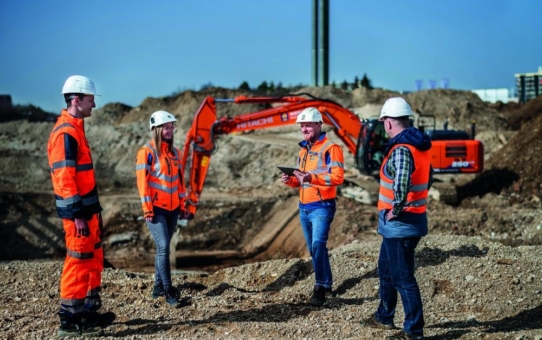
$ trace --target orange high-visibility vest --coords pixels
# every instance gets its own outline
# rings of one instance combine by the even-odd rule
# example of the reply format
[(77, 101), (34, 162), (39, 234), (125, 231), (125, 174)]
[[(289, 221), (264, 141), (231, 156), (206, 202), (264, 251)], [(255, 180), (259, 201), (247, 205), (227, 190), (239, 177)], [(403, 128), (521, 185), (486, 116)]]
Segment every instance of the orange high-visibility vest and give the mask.
[(380, 171), (380, 185), (378, 206), (378, 210), (389, 210), (393, 209), (393, 202), (394, 198), (393, 185), (394, 179), (387, 174), (386, 167), (389, 157), (394, 149), (400, 146), (408, 147), (413, 157), (413, 167), (414, 171), (411, 175), (411, 186), (407, 195), (406, 203), (403, 209), (404, 212), (421, 213), (426, 212), (426, 208), (430, 171), (430, 155), (428, 151), (421, 151), (409, 144), (397, 144), (390, 150), (384, 159)]
[(169, 211), (173, 211), (177, 209), (185, 210), (185, 201), (186, 193), (183, 176), (183, 171), (180, 162), (180, 153), (177, 148), (173, 148), (173, 155), (169, 151), (169, 144), (162, 142), (160, 155), (159, 157), (153, 141), (151, 141), (143, 146), (137, 153), (136, 162), (136, 170), (137, 184), (141, 200), (144, 217), (154, 216), (154, 207)]
[(91, 153), (85, 134), (83, 120), (72, 116), (64, 109), (58, 119), (51, 133), (48, 145), (48, 159), (56, 202), (57, 214), (62, 218), (84, 217), (89, 218), (94, 214), (102, 211), (99, 201)]
[[(298, 167), (301, 171), (308, 172), (312, 175), (310, 183), (306, 183), (300, 184), (295, 176), (291, 176), (288, 185), (295, 187), (300, 187), (299, 197), (300, 203), (305, 204), (315, 202), (323, 201), (336, 198), (337, 187), (343, 183), (344, 179), (344, 158), (341, 147), (331, 141), (326, 136), (315, 142), (309, 151), (304, 147), (299, 151)], [(326, 161), (326, 152), (330, 157), (329, 162)]]

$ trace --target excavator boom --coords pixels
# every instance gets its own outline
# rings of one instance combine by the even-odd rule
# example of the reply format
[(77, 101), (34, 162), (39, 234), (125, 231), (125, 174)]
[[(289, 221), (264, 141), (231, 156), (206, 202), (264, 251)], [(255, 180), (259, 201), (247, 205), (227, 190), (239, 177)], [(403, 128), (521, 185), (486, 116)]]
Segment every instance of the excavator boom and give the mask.
[[(271, 97), (251, 97), (241, 96), (231, 99), (216, 99), (212, 97), (205, 98), (196, 114), (192, 125), (187, 134), (181, 163), (185, 166), (190, 157), (189, 182), (187, 188), (188, 205), (187, 210), (192, 213), (196, 211), (210, 162), (210, 158), (216, 147), (216, 139), (218, 135), (228, 134), (283, 126), (295, 124), (297, 116), (302, 110), (308, 107), (316, 107), (323, 115), (324, 124), (331, 125), (334, 131), (352, 154), (356, 153), (361, 125), (359, 118), (353, 113), (335, 102), (321, 99), (302, 97), (298, 95), (293, 96)], [(216, 112), (216, 103), (253, 103), (281, 104), (260, 111), (243, 114), (235, 117), (226, 117), (218, 118)]]

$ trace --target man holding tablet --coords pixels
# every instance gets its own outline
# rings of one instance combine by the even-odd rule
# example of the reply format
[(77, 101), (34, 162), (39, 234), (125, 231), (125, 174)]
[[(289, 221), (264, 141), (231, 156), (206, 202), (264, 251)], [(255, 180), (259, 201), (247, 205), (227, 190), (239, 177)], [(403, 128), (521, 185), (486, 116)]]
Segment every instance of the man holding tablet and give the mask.
[(337, 187), (343, 183), (344, 177), (344, 157), (341, 147), (328, 139), (322, 128), (323, 119), (321, 114), (316, 108), (310, 107), (303, 110), (298, 116), (296, 121), (299, 125), (304, 140), (299, 143), (301, 149), (299, 153), (296, 170), (295, 168), (289, 176), (286, 169), (282, 172), (282, 182), (293, 188), (299, 188), (299, 198), (300, 220), (307, 246), (312, 259), (315, 276), (315, 286), (309, 303), (315, 306), (322, 306), (326, 300), (326, 292), (332, 292), (332, 275), (327, 246), (328, 235), (336, 209), (336, 200)]

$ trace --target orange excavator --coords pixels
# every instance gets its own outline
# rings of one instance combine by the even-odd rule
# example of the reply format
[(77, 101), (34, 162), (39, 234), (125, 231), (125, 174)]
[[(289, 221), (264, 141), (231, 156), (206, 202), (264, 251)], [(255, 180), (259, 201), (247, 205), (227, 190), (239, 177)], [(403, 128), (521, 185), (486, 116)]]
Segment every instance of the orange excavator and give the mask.
[[(315, 107), (322, 113), (324, 124), (332, 126), (334, 132), (346, 146), (348, 150), (355, 158), (356, 168), (367, 175), (377, 175), (382, 161), (388, 137), (384, 131), (383, 124), (376, 119), (362, 120), (355, 114), (334, 101), (316, 98), (309, 94), (288, 95), (277, 97), (256, 97), (240, 96), (230, 99), (221, 99), (206, 97), (196, 113), (192, 125), (187, 134), (181, 161), (184, 169), (189, 169), (187, 191), (187, 209), (190, 213), (195, 214), (212, 156), (216, 148), (216, 139), (221, 135), (283, 126), (295, 124), (297, 115), (306, 107)], [(470, 137), (465, 131), (443, 130), (435, 130), (435, 116), (421, 116), (418, 120), (418, 128), (428, 134), (432, 140), (431, 157), (433, 169), (437, 173), (480, 173), (483, 169), (483, 144), (474, 138), (474, 123)], [(221, 103), (252, 104), (269, 104), (270, 108), (233, 117), (217, 117), (216, 104)]]

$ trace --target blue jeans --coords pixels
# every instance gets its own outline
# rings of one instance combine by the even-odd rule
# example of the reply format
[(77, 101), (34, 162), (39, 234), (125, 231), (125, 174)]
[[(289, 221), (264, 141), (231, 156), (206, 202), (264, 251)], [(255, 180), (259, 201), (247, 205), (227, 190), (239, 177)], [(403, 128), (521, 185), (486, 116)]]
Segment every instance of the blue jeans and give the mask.
[(336, 208), (335, 206), (327, 206), (329, 207), (309, 208), (300, 208), (300, 221), (308, 249), (311, 256), (315, 275), (316, 285), (331, 289), (333, 281), (327, 246), (328, 236), (331, 224), (333, 220)]
[(162, 285), (167, 288), (172, 287), (171, 278), (171, 272), (169, 256), (170, 248), (170, 242), (176, 227), (178, 218), (178, 214), (171, 215), (154, 215), (152, 222), (147, 222), (147, 226), (148, 226), (156, 246), (155, 267), (155, 284)]
[(422, 303), (420, 292), (417, 282), (414, 275), (414, 251), (421, 237), (413, 237), (409, 238), (383, 238), (378, 263), (378, 273), (380, 281), (380, 303), (375, 316), (377, 320), (385, 324), (392, 324), (397, 303), (397, 293), (400, 294), (404, 309), (405, 318), (403, 328), (408, 334), (417, 336), (419, 335), (423, 336), (424, 321)]

